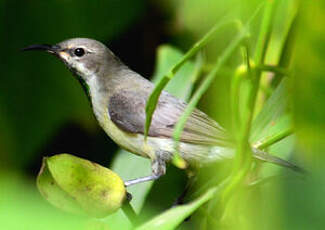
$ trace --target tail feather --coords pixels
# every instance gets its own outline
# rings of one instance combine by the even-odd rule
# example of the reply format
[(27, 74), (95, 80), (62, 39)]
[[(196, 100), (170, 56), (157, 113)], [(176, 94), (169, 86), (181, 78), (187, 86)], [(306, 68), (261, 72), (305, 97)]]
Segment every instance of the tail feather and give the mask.
[(288, 161), (282, 159), (278, 157), (268, 154), (268, 153), (258, 149), (254, 148), (253, 149), (253, 154), (254, 158), (255, 158), (262, 161), (269, 162), (275, 164), (292, 169), (293, 170), (300, 173), (306, 173), (306, 171), (302, 168)]

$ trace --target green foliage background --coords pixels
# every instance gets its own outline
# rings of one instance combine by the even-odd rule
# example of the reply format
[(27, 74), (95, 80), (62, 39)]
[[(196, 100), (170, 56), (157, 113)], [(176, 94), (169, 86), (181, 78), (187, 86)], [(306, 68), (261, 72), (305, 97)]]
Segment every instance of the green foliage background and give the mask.
[[(46, 1), (0, 0), (0, 45), (1, 49), (0, 116), (0, 229), (130, 229), (131, 225), (122, 211), (101, 220), (70, 215), (54, 208), (44, 201), (35, 187), (36, 170), (41, 164), (41, 157), (58, 153), (45, 151), (70, 151), (109, 166), (125, 179), (148, 174), (151, 166), (148, 161), (117, 149), (100, 130), (93, 116), (88, 102), (79, 85), (63, 65), (50, 56), (39, 53), (27, 54), (19, 52), (19, 48), (36, 43), (55, 43), (70, 37), (91, 37), (116, 47), (114, 52), (122, 55), (122, 60), (136, 70), (150, 78), (147, 65), (156, 59), (152, 78), (156, 83), (181, 58), (183, 54), (216, 23), (236, 19), (245, 24), (263, 1), (171, 0), (148, 1), (142, 0), (103, 0), (87, 1), (67, 0), (63, 1), (53, 0)], [(139, 214), (144, 229), (170, 229), (176, 226), (180, 229), (323, 229), (325, 208), (324, 192), (325, 152), (324, 132), (325, 126), (325, 51), (325, 30), (323, 24), (325, 20), (325, 3), (317, 1), (282, 0), (276, 2), (270, 40), (266, 50), (265, 63), (271, 66), (278, 65), (290, 73), (288, 78), (278, 74), (271, 83), (271, 73), (263, 73), (256, 105), (250, 141), (254, 143), (291, 126), (295, 133), (267, 149), (271, 153), (299, 164), (307, 169), (308, 174), (305, 178), (274, 165), (258, 165), (248, 181), (263, 180), (247, 189), (237, 189), (231, 193), (232, 200), (224, 206), (219, 200), (222, 188), (218, 187), (213, 194), (210, 189), (206, 194), (187, 198), (195, 201), (189, 205), (162, 213), (170, 207), (185, 187), (186, 177), (184, 172), (172, 166), (168, 168), (167, 175), (154, 184), (147, 183), (129, 188), (134, 197), (131, 203)], [(238, 47), (220, 70), (197, 106), (234, 133), (240, 130), (232, 126), (232, 116), (245, 117), (247, 95), (250, 89), (249, 79), (244, 80), (239, 101), (240, 114), (232, 114), (231, 85), (238, 66), (243, 63), (241, 51)], [(167, 87), (170, 92), (186, 100), (190, 99), (190, 91), (194, 92), (237, 34), (235, 26), (225, 26), (217, 33), (198, 57), (193, 58), (179, 72)], [(95, 146), (86, 150), (100, 153), (103, 157), (96, 158), (93, 152), (85, 152), (76, 146), (78, 136), (69, 136), (63, 149), (54, 148), (50, 143), (62, 141), (59, 137), (69, 124), (75, 124), (87, 136), (95, 137), (86, 139)], [(211, 178), (217, 176), (220, 181), (231, 172), (232, 162), (199, 171), (198, 181), (190, 193), (197, 191)], [(246, 41), (252, 59), (258, 43), (265, 6), (249, 25), (249, 36)], [(141, 67), (136, 65), (132, 56), (145, 60)], [(184, 218), (196, 211), (190, 219), (183, 223)], [(138, 54), (139, 42), (145, 51)], [(158, 50), (155, 57), (150, 50)], [(208, 199), (214, 199), (210, 203), (203, 205)], [(274, 1), (266, 0), (266, 5)]]

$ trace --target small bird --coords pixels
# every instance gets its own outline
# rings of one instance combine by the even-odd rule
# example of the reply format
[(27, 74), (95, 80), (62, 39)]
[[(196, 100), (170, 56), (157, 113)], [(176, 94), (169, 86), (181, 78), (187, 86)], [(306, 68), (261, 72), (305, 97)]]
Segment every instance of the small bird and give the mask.
[[(71, 70), (81, 84), (89, 99), (93, 109), (94, 114), (100, 125), (108, 135), (112, 139), (123, 148), (131, 152), (151, 159), (152, 165), (152, 175), (130, 180), (125, 182), (126, 186), (157, 179), (166, 173), (166, 164), (172, 157), (174, 150), (173, 129), (186, 107), (186, 103), (165, 91), (161, 93), (152, 121), (146, 142), (144, 137), (145, 117), (146, 119), (145, 107), (149, 96), (154, 88), (154, 84), (130, 69), (119, 60), (105, 45), (98, 41), (86, 38), (73, 38), (61, 42), (55, 45), (31, 45), (22, 50), (43, 50), (56, 56)], [(233, 157), (235, 152), (234, 146), (228, 133), (215, 121), (196, 108), (188, 119), (180, 139), (180, 146), (179, 151), (182, 158), (189, 163), (203, 164)], [(251, 148), (254, 158), (287, 167), (299, 171), (301, 169), (295, 165), (257, 149)]]

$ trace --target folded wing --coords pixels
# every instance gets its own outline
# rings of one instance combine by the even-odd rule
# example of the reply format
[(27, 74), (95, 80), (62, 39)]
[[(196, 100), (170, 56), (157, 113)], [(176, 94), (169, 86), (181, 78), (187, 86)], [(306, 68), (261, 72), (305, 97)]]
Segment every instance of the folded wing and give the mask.
[[(141, 92), (137, 92), (133, 90), (121, 90), (120, 92), (116, 93), (110, 98), (108, 107), (110, 118), (118, 127), (127, 132), (133, 133), (144, 134), (145, 120), (146, 116), (145, 111), (146, 102), (150, 94), (151, 90), (141, 90)], [(210, 118), (204, 113), (196, 109), (195, 109), (186, 122), (181, 138), (182, 142), (207, 145), (217, 145), (224, 146), (228, 145), (230, 140), (225, 131), (219, 124)], [(166, 138), (171, 138), (173, 134), (173, 130), (180, 117), (184, 111), (187, 105), (186, 103), (165, 92), (163, 92), (160, 96), (158, 104), (152, 118), (152, 122), (149, 131), (148, 136)]]

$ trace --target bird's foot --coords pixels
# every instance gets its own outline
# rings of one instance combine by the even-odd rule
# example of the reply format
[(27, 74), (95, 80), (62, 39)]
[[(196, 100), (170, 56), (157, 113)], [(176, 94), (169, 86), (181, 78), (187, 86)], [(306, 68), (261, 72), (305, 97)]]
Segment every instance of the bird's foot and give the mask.
[(130, 180), (124, 182), (125, 187), (131, 186), (139, 183), (156, 180), (157, 179), (164, 175), (166, 172), (166, 165), (164, 160), (160, 159), (155, 159), (152, 163), (152, 175)]
[(124, 182), (125, 187), (131, 186), (139, 183), (155, 180), (159, 178), (161, 176), (151, 175), (149, 176), (142, 177), (135, 179), (129, 180)]

